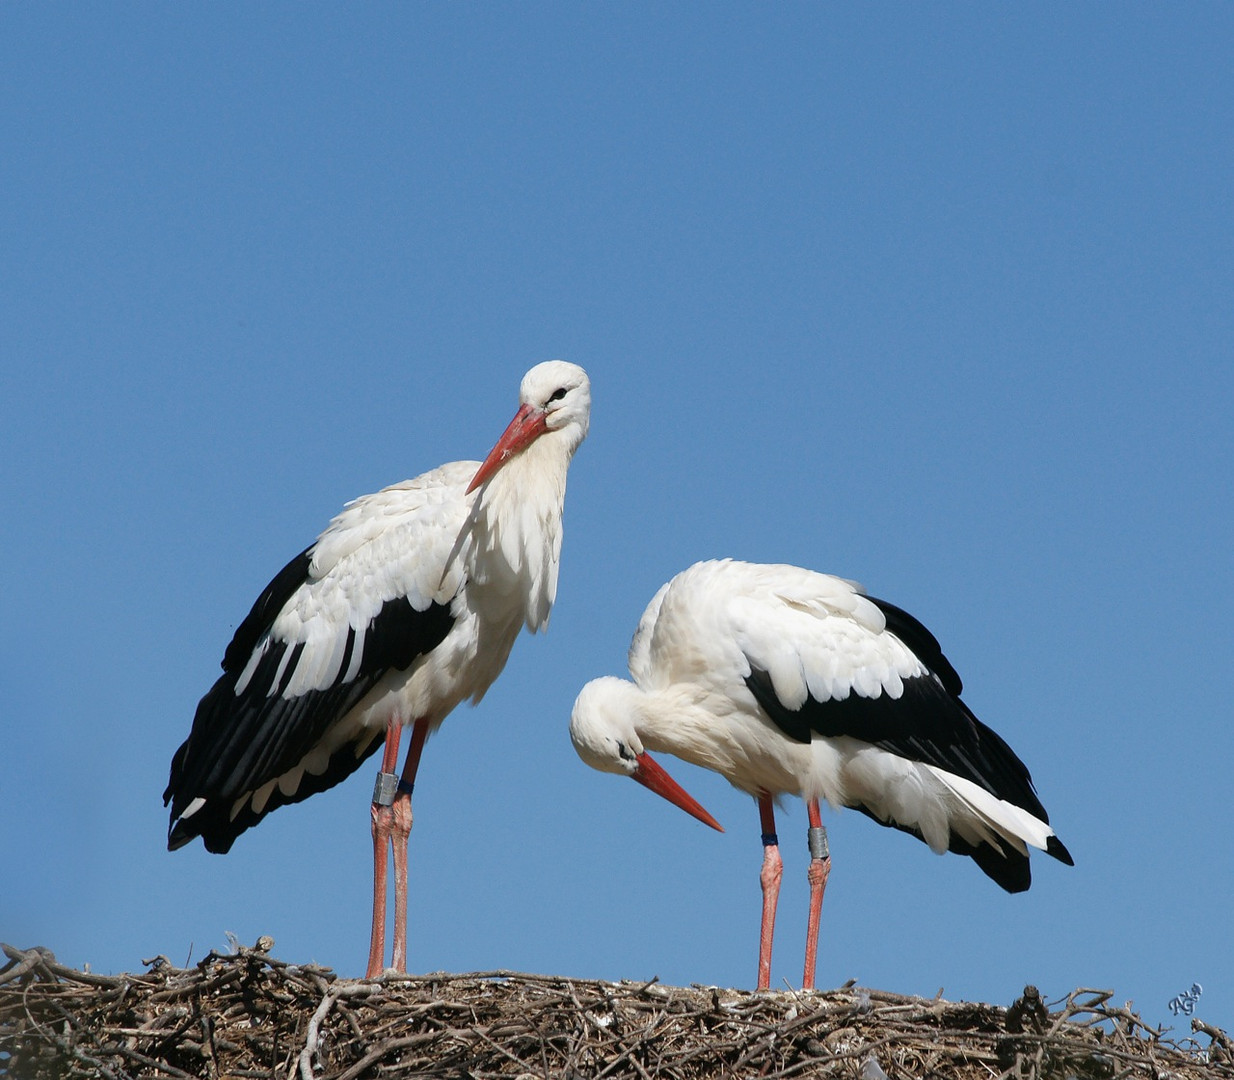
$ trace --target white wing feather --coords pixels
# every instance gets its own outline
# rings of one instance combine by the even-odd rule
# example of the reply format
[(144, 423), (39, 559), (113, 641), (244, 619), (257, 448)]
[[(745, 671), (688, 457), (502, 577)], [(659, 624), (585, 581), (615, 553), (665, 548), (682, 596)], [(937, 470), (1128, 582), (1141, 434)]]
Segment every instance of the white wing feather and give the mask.
[[(289, 600), (257, 647), (235, 689), (240, 694), (272, 639), (303, 647), (282, 696), (292, 698), (354, 678), (362, 659), (367, 628), (387, 602), (405, 597), (416, 610), (425, 610), (433, 603), (448, 604), (459, 592), (465, 579), (466, 541), (452, 550), (466, 520), (468, 505), (461, 492), (478, 466), (476, 462), (455, 462), (351, 502), (327, 527), (311, 550), (310, 577)], [(348, 671), (340, 672), (349, 629), (356, 635)]]
[(768, 672), (777, 695), (789, 710), (799, 708), (809, 695), (821, 702), (846, 699), (853, 691), (870, 698), (885, 693), (896, 699), (903, 693), (903, 680), (924, 673), (924, 668), (906, 645), (885, 631), (885, 616), (855, 582), (789, 565), (758, 565), (726, 561), (699, 563), (675, 577), (651, 600), (629, 651), (631, 671), (639, 685), (660, 685), (678, 680), (723, 681), (727, 694), (755, 668)]

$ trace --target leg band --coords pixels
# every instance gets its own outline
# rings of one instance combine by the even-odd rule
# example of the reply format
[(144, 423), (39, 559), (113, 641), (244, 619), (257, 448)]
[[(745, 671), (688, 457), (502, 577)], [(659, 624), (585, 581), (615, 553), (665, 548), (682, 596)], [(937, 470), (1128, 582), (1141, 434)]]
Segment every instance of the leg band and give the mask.
[(379, 806), (392, 806), (398, 784), (398, 778), (396, 774), (388, 772), (379, 772), (376, 778), (372, 800), (373, 804)]
[(812, 859), (825, 859), (829, 857), (829, 849), (826, 830), (825, 826), (809, 826), (808, 831), (808, 847)]

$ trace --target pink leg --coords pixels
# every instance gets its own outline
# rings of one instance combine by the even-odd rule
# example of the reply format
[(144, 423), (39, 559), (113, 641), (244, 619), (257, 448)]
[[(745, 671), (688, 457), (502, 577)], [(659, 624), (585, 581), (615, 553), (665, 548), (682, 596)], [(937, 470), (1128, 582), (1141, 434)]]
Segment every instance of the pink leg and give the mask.
[(393, 809), (383, 795), (385, 777), (392, 778), (397, 759), (402, 727), (395, 718), (388, 723), (381, 773), (378, 778), (371, 809), (371, 828), (374, 846), (373, 916), (369, 956), (365, 978), (374, 978), (381, 972), (384, 959), (387, 887), (387, 845), (394, 822)]
[(808, 804), (809, 826), (809, 845), (811, 860), (808, 875), (810, 886), (810, 901), (804, 971), (802, 989), (814, 989), (816, 972), (817, 950), (823, 896), (830, 869), (830, 859), (825, 828), (822, 824), (818, 799), (809, 799)]
[(406, 972), (407, 932), (407, 890), (408, 886), (407, 851), (412, 822), (411, 796), (428, 728), (428, 721), (422, 717), (414, 725), (407, 757), (398, 786), (398, 793), (393, 804), (394, 822), (391, 833), (395, 875), (395, 907), (392, 955), (392, 966), (396, 971)]
[(774, 807), (772, 796), (765, 794), (759, 797), (759, 804), (764, 856), (760, 879), (763, 895), (758, 977), (758, 990), (769, 989), (772, 947), (776, 910), (782, 875), (782, 862), (778, 847), (778, 839), (775, 832)]

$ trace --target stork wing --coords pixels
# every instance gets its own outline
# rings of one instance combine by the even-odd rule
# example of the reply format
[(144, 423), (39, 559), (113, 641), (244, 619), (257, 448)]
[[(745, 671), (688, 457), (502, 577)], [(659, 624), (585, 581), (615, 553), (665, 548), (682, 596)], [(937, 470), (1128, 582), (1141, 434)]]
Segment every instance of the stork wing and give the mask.
[(464, 582), (460, 532), (467, 518), (461, 486), (474, 471), (474, 463), (458, 463), (350, 503), (312, 546), (289, 562), (262, 592), (225, 652), (222, 676), (200, 702), (189, 738), (176, 752), (164, 801), (171, 804), (170, 848), (180, 847), (199, 834), (211, 851), (228, 851), (236, 836), (279, 805), (300, 800), (342, 781), (375, 749), (382, 730), (340, 723), (388, 673), (407, 670), (441, 643), (455, 622), (457, 597)]
[(745, 683), (772, 722), (792, 739), (806, 743), (816, 735), (828, 737), (848, 736), (960, 778), (1048, 823), (1048, 817), (1035, 792), (1028, 769), (998, 734), (982, 723), (959, 697), (960, 679), (933, 636), (921, 623), (898, 607), (865, 595), (851, 584), (847, 596), (835, 589), (839, 579), (830, 578), (822, 595), (782, 587), (775, 596), (735, 603), (734, 628), (749, 668)]

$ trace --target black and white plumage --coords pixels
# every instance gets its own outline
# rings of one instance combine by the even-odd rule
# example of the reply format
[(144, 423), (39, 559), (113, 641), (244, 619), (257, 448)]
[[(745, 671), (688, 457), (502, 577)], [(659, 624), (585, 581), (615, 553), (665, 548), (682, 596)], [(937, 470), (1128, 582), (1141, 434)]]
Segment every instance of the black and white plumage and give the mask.
[(239, 834), (280, 806), (299, 801), (342, 781), (378, 748), (390, 724), (421, 724), (426, 735), (465, 697), (478, 702), (502, 669), (521, 626), (536, 631), (545, 626), (556, 594), (567, 467), (588, 430), (591, 391), (586, 373), (575, 365), (553, 360), (530, 369), (520, 385), (520, 410), (486, 461), (453, 462), (349, 503), (310, 547), (290, 561), (262, 592), (225, 652), (222, 675), (198, 705), (191, 733), (174, 756), (164, 800), (172, 808), (168, 847), (175, 850), (200, 835), (209, 851), (226, 852)]
[(960, 697), (962, 682), (932, 634), (915, 618), (892, 604), (868, 596), (853, 582), (788, 565), (761, 565), (725, 560), (697, 563), (664, 585), (645, 610), (629, 650), (631, 681), (606, 676), (586, 684), (575, 703), (570, 725), (574, 746), (587, 764), (604, 771), (633, 776), (645, 751), (664, 751), (719, 773), (761, 801), (767, 834), (773, 797), (786, 794), (858, 809), (880, 823), (912, 833), (938, 852), (968, 854), (986, 874), (1009, 892), (1023, 891), (1030, 883), (1028, 850), (1036, 847), (1069, 864), (1072, 858), (1055, 835), (1026, 768), (1004, 740), (976, 717)]

